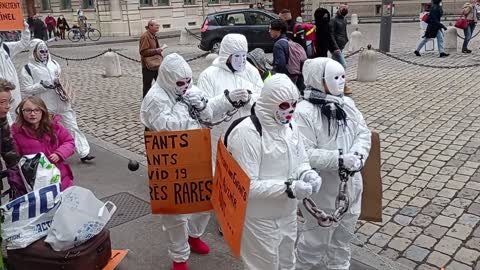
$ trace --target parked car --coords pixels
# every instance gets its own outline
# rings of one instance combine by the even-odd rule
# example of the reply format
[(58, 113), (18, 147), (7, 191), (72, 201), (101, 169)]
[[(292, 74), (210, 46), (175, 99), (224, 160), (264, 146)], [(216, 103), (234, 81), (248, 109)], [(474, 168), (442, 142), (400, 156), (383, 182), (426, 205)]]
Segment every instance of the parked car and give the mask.
[(256, 48), (261, 48), (267, 51), (272, 51), (274, 41), (269, 34), (269, 27), (271, 20), (278, 18), (276, 14), (271, 13), (267, 11), (254, 9), (238, 9), (218, 12), (207, 15), (201, 29), (201, 41), (199, 48), (206, 51), (212, 51), (216, 52), (219, 50), (221, 41), (224, 36), (231, 33), (239, 33), (246, 36), (249, 46), (249, 50), (252, 50)]

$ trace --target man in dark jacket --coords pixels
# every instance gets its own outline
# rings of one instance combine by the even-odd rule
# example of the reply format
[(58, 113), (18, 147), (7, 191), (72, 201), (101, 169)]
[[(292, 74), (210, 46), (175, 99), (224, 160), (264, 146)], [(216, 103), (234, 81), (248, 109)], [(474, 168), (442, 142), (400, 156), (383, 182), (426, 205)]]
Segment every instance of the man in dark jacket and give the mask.
[(422, 40), (419, 44), (414, 52), (416, 56), (421, 56), (420, 51), (430, 39), (437, 38), (438, 48), (440, 58), (441, 57), (445, 57), (450, 55), (445, 52), (443, 46), (443, 33), (442, 29), (444, 30), (448, 29), (441, 23), (441, 18), (443, 15), (443, 10), (440, 4), (442, 0), (432, 0), (432, 6), (428, 16), (425, 22), (428, 24), (424, 35)]
[(346, 69), (346, 62), (342, 51), (345, 47), (348, 42), (347, 25), (346, 16), (348, 13), (348, 6), (343, 4), (338, 7), (336, 16), (330, 21), (330, 25), (332, 40), (336, 49), (332, 54), (332, 58), (338, 62)]
[(45, 40), (47, 39), (46, 32), (46, 28), (47, 30), (45, 23), (37, 16), (39, 15), (34, 15), (31, 27), (33, 28), (33, 37), (41, 40)]
[(285, 9), (280, 12), (279, 17), (287, 23), (287, 30), (286, 35), (288, 39), (293, 41), (299, 44), (306, 50), (306, 46), (305, 31), (302, 25), (294, 20), (293, 19), (290, 10), (286, 9)]
[(269, 32), (270, 30), (270, 35), (275, 41), (273, 51), (273, 70), (277, 73), (289, 74), (287, 68), (288, 61), (289, 57), (289, 48), (287, 40), (286, 32), (287, 30), (287, 26), (286, 22), (280, 19), (276, 19), (271, 21), (270, 27)]

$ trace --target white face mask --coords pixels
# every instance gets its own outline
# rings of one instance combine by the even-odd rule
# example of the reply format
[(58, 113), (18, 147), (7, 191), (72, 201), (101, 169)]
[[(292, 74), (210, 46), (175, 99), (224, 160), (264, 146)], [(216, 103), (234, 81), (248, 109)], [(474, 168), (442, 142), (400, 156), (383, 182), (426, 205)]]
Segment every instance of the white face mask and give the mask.
[(275, 113), (275, 120), (281, 125), (286, 125), (290, 123), (293, 117), (297, 103), (297, 101), (295, 100), (290, 100), (292, 101), (287, 101), (283, 102), (280, 104), (278, 109)]
[(332, 60), (327, 63), (325, 68), (325, 72), (324, 79), (328, 89), (330, 93), (331, 94), (335, 96), (342, 96), (344, 92), (345, 82), (345, 71), (342, 65), (337, 62)]
[(48, 61), (49, 54), (48, 49), (48, 47), (44, 44), (39, 44), (41, 45), (37, 46), (37, 52), (36, 50), (37, 56), (40, 62), (44, 63)]
[(238, 52), (231, 55), (231, 59), (230, 62), (234, 70), (237, 71), (241, 72), (241, 71), (245, 70), (246, 65), (247, 53), (248, 52)]
[(192, 79), (190, 78), (184, 78), (186, 79), (178, 80), (176, 83), (175, 90), (177, 95), (181, 96), (186, 93), (187, 90), (191, 88), (191, 83)]

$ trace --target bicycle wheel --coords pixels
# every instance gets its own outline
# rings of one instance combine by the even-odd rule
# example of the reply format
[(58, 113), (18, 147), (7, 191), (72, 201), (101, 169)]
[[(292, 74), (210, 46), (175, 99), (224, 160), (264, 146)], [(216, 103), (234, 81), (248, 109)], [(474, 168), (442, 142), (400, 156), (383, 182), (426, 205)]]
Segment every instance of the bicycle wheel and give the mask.
[(68, 39), (73, 42), (79, 42), (80, 40), (80, 34), (79, 30), (75, 30), (73, 29), (69, 31), (67, 37), (68, 35)]
[(92, 41), (98, 41), (101, 37), (101, 32), (99, 30), (92, 28), (91, 27), (88, 31), (88, 35), (87, 33), (88, 38)]

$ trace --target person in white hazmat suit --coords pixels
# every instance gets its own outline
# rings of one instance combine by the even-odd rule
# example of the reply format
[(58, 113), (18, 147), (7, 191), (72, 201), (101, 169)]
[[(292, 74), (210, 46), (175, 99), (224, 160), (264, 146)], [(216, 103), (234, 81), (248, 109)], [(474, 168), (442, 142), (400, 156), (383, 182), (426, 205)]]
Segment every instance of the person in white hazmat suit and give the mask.
[(297, 237), (297, 199), (302, 199), (318, 191), (322, 182), (320, 176), (310, 167), (308, 159), (298, 128), (291, 122), (294, 115), (296, 104), (299, 97), (297, 88), (285, 74), (276, 74), (266, 81), (265, 85), (254, 107), (252, 116), (245, 118), (225, 135), (225, 140), (227, 148), (235, 159), (250, 178), (250, 191), (241, 244), (241, 257), (247, 270), (290, 270), (295, 269), (295, 259), (294, 250)]
[[(339, 192), (340, 177), (339, 172), (339, 164), (343, 164), (344, 168), (352, 172), (360, 170), (368, 156), (371, 144), (371, 135), (362, 115), (355, 105), (352, 99), (343, 95), (345, 80), (345, 71), (342, 65), (330, 58), (315, 58), (305, 62), (303, 69), (306, 85), (305, 98), (297, 107), (297, 113), (295, 121), (304, 138), (304, 142), (310, 161), (310, 165), (318, 171), (323, 180), (322, 186), (319, 193), (311, 196), (316, 205), (328, 214), (335, 213), (335, 199)], [(361, 197), (363, 188), (361, 175), (358, 171), (347, 181), (347, 189), (350, 203), (349, 208), (337, 226), (325, 227), (319, 227), (316, 219), (312, 216), (301, 206), (306, 219), (305, 223), (301, 229), (297, 247), (297, 270), (308, 270), (323, 262), (326, 269), (349, 269), (351, 256), (350, 243), (355, 226), (360, 214), (361, 206)]]
[(222, 136), (231, 123), (238, 118), (249, 115), (251, 107), (258, 96), (263, 86), (263, 82), (257, 70), (254, 66), (247, 62), (248, 45), (245, 36), (238, 34), (228, 34), (222, 40), (218, 57), (214, 60), (212, 64), (199, 75), (198, 86), (205, 94), (208, 99), (207, 106), (212, 109), (213, 117), (213, 121), (218, 121), (224, 118), (227, 112), (233, 111), (236, 106), (239, 111), (235, 113), (232, 118), (212, 128), (212, 154), (213, 166), (215, 169), (216, 151), (218, 139)]
[[(187, 103), (187, 96), (191, 106), (198, 112), (197, 116), (203, 120), (207, 121), (211, 119), (211, 110), (206, 105), (206, 101), (202, 96), (201, 91), (196, 87), (192, 85), (192, 70), (186, 61), (179, 54), (173, 53), (165, 57), (159, 69), (157, 80), (143, 100), (140, 112), (140, 118), (145, 127), (153, 131), (174, 131), (196, 129), (202, 128), (198, 121), (192, 118), (189, 113), (189, 109)], [(190, 254), (190, 250), (200, 254), (207, 254), (209, 251), (209, 246), (200, 239), (204, 232), (209, 221), (210, 215), (209, 211), (201, 213), (176, 215), (162, 215), (161, 217), (163, 228), (168, 234), (168, 248), (169, 256), (173, 262), (173, 270), (188, 270), (187, 263)]]
[(21, 101), (21, 97), (20, 86), (18, 75), (12, 59), (23, 50), (28, 49), (31, 37), (29, 29), (29, 25), (25, 21), (24, 26), (25, 28), (22, 32), (20, 41), (14, 42), (4, 42), (0, 35), (0, 78), (3, 78), (11, 82), (13, 82), (16, 87), (15, 90), (11, 91), (13, 101), (12, 102), (10, 112), (8, 116), (10, 124), (14, 122), (16, 115), (15, 111), (18, 105)]
[(86, 162), (95, 158), (94, 156), (90, 155), (90, 146), (85, 136), (78, 126), (75, 112), (72, 108), (65, 91), (60, 83), (61, 68), (59, 64), (51, 58), (48, 47), (45, 42), (39, 39), (33, 39), (30, 44), (30, 52), (29, 61), (21, 70), (22, 83), (21, 90), (23, 96), (39, 96), (45, 103), (50, 113), (54, 114), (58, 114), (62, 116), (61, 123), (67, 128), (74, 138), (76, 150), (82, 162)]

